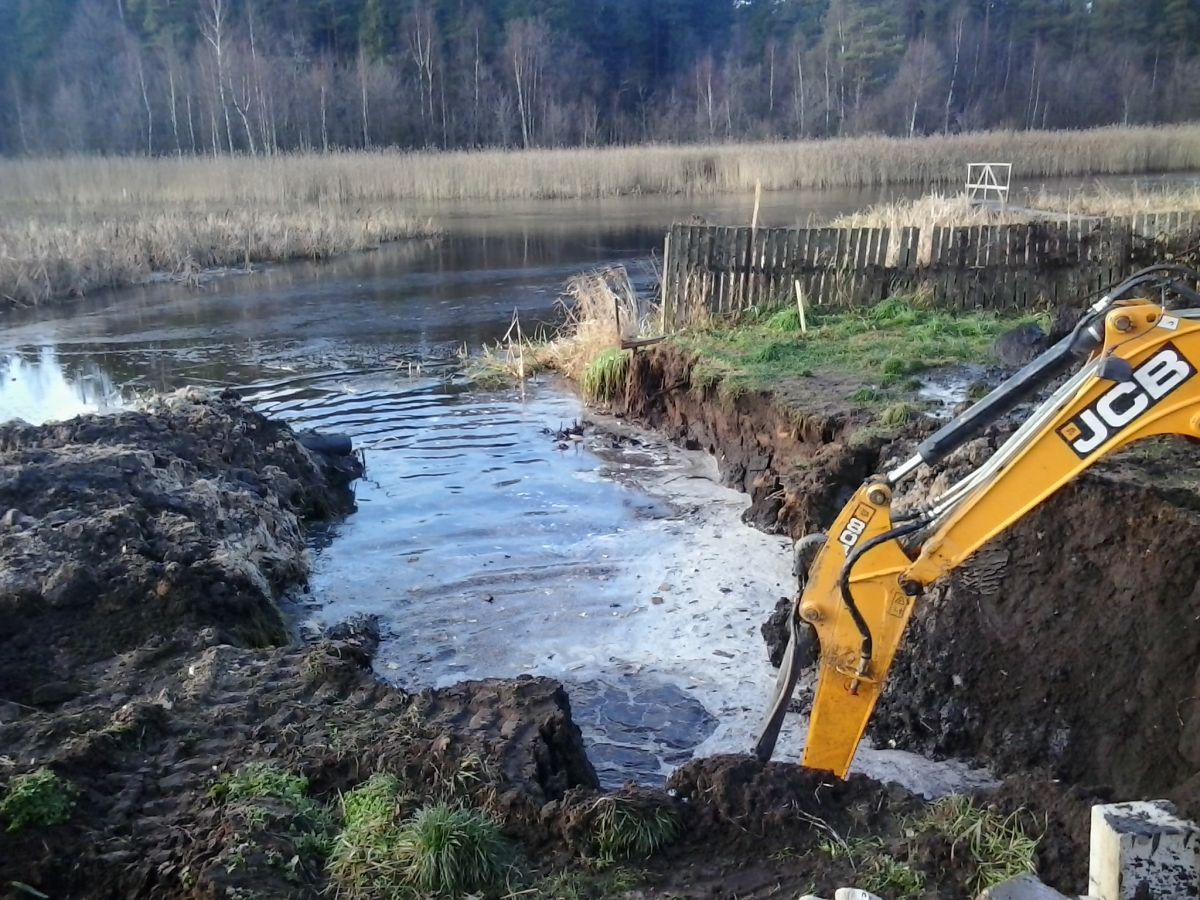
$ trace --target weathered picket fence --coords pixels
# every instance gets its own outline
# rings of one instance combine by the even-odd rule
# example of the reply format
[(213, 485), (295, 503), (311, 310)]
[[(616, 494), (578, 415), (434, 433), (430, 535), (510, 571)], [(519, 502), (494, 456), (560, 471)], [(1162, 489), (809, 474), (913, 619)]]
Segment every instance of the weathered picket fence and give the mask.
[(959, 309), (987, 308), (1020, 310), (1054, 305), (1081, 306), (1089, 295), (1145, 264), (1167, 258), (1195, 259), (1200, 241), (1200, 213), (1175, 213), (1121, 218), (1079, 218), (1014, 225), (931, 228), (925, 243), (921, 229), (833, 228), (806, 229), (736, 227), (678, 224), (671, 228), (664, 250), (663, 295), (664, 324), (670, 329), (690, 320), (697, 313), (732, 314), (750, 307), (795, 302), (797, 290), (809, 305), (860, 306), (921, 288), (938, 307)]

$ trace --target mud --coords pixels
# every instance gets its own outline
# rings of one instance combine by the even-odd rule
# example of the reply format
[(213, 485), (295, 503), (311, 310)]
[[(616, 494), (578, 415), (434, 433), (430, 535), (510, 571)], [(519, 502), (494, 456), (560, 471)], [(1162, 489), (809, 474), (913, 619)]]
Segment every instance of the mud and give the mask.
[(277, 598), (308, 575), (304, 522), (345, 512), (353, 503), (346, 485), (362, 471), (353, 458), (312, 454), (289, 428), (249, 410), (233, 396), (182, 392), (153, 401), (146, 410), (39, 427), (16, 423), (0, 428), (0, 498), (7, 510), (0, 543), (0, 793), (18, 776), (46, 766), (71, 785), (76, 798), (67, 823), (0, 831), (0, 897), (37, 891), (56, 897), (316, 897), (326, 882), (315, 838), (334, 827), (332, 820), (272, 799), (227, 803), (220, 799), (221, 777), (252, 761), (266, 761), (307, 778), (313, 799), (325, 804), (377, 771), (398, 774), (417, 798), (476, 792), (511, 834), (534, 852), (555, 838), (555, 820), (542, 813), (572, 789), (596, 787), (596, 779), (561, 685), (545, 679), (468, 683), (415, 695), (380, 683), (369, 670), (379, 633), (371, 620), (336, 629), (313, 647), (290, 646)]
[(717, 385), (691, 386), (692, 356), (665, 344), (654, 351), (634, 354), (625, 395), (618, 403), (618, 412), (662, 431), (686, 447), (706, 450), (717, 458), (725, 484), (747, 493), (753, 501), (744, 520), (768, 532), (798, 536), (819, 529), (832, 519), (878, 462), (882, 441), (873, 435), (870, 415), (849, 408), (842, 399), (857, 386), (856, 382), (820, 376), (779, 385), (773, 394), (747, 393), (733, 400), (723, 397)]
[(877, 737), (932, 754), (985, 759), (1002, 772), (1042, 768), (1072, 784), (1107, 784), (1122, 798), (1163, 796), (1185, 783), (1200, 769), (1200, 710), (1196, 698), (1196, 673), (1200, 664), (1200, 595), (1194, 546), (1200, 538), (1199, 497), (1184, 486), (1159, 483), (1153, 472), (1160, 467), (1183, 473), (1195, 471), (1195, 449), (1166, 443), (1131, 450), (1071, 484), (979, 552), (976, 562), (935, 585), (918, 607), (873, 728)]
[(345, 487), (357, 475), (356, 462), (337, 463), (302, 448), (288, 429), (246, 409), (233, 397), (183, 392), (156, 400), (146, 411), (79, 417), (66, 423), (34, 427), (18, 421), (0, 426), (0, 614), (0, 697), (10, 703), (49, 707), (87, 690), (86, 666), (180, 628), (216, 627), (230, 643), (258, 647), (284, 641), (287, 630), (274, 598), (283, 588), (303, 581), (306, 574), (302, 520), (330, 515), (351, 503)]

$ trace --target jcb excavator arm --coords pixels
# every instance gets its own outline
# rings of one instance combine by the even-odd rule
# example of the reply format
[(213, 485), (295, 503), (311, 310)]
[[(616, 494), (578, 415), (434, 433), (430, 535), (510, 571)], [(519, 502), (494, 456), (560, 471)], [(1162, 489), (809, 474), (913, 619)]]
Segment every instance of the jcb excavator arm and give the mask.
[[(1200, 275), (1178, 266), (1160, 264), (1133, 275), (1100, 299), (1070, 334), (921, 444), (916, 455), (898, 468), (863, 485), (838, 516), (813, 561), (792, 613), (792, 635), (807, 623), (815, 629), (820, 647), (818, 681), (802, 764), (845, 778), (915, 604), (925, 587), (966, 560), (975, 551), (1106, 454), (1142, 437), (1165, 434), (1200, 435), (1200, 297), (1182, 279), (1200, 279)], [(989, 460), (943, 494), (915, 510), (892, 514), (893, 487), (925, 463), (933, 465), (1039, 387), (1082, 358), (1084, 365), (1035, 410)], [(771, 757), (798, 671), (790, 647), (756, 752), (764, 761)], [(1171, 312), (1149, 300), (1125, 299), (1136, 289), (1148, 286), (1180, 296), (1197, 308)]]

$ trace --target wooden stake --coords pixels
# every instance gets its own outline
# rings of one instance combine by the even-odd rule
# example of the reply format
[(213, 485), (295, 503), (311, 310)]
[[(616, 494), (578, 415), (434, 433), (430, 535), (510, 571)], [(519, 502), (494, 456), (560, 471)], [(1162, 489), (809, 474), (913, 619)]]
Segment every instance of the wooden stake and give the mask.
[(745, 259), (745, 268), (742, 287), (741, 307), (751, 306), (750, 299), (752, 287), (751, 274), (754, 258), (754, 248), (758, 223), (761, 195), (761, 181), (756, 181), (755, 198), (751, 226)]
[(799, 279), (795, 279), (794, 283), (799, 315), (801, 331), (804, 335), (807, 331), (804, 299)]
[[(670, 254), (671, 234), (668, 230), (664, 243), (663, 265), (660, 285), (661, 291), (660, 301), (661, 323), (661, 334), (665, 335), (667, 331), (668, 314), (667, 310), (668, 294), (668, 280), (670, 269)], [(671, 319), (672, 325), (675, 321), (673, 313)]]

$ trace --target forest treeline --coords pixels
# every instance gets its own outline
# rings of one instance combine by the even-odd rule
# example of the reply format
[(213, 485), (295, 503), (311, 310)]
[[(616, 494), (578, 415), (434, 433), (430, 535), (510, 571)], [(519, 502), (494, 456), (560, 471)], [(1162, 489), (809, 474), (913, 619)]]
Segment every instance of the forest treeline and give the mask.
[(391, 146), (406, 148), (538, 147), (825, 137), (873, 133), (917, 135), (995, 128), (1034, 129), (1185, 121), (1200, 118), (1200, 0), (0, 0), (0, 153), (11, 156), (80, 153), (175, 155), (285, 152)]

